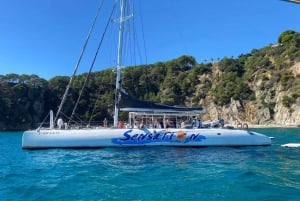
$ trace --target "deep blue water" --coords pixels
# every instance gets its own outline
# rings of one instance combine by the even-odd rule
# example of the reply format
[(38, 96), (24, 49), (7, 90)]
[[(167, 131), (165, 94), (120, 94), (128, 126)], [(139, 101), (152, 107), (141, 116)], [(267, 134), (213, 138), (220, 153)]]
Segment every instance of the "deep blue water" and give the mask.
[(44, 201), (51, 200), (89, 200), (93, 201), (100, 200), (181, 200), (223, 200), (227, 201), (238, 200), (248, 201), (259, 200), (282, 201), (280, 200), (298, 201), (300, 196), (300, 148), (284, 148), (279, 145), (291, 142), (300, 142), (300, 128), (280, 129), (254, 129), (258, 131), (276, 137), (272, 146), (260, 147), (251, 147), (229, 148), (222, 147), (206, 148), (145, 147), (133, 148), (72, 149), (55, 149), (30, 151), (21, 149), (21, 132), (0, 132), (0, 200), (26, 200), (40, 200)]

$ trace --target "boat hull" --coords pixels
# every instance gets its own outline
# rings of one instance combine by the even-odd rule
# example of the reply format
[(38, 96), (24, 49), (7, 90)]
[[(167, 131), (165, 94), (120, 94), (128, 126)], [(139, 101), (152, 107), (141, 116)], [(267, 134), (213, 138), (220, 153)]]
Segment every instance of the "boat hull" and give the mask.
[(198, 147), (215, 146), (256, 146), (271, 145), (271, 140), (269, 137), (259, 133), (246, 130), (226, 129), (222, 129), (218, 128), (216, 129), (210, 128), (212, 129), (101, 129), (59, 130), (46, 130), (24, 131), (22, 138), (22, 148), (27, 149), (59, 148), (87, 148), (110, 147), (122, 147), (145, 146), (194, 146)]

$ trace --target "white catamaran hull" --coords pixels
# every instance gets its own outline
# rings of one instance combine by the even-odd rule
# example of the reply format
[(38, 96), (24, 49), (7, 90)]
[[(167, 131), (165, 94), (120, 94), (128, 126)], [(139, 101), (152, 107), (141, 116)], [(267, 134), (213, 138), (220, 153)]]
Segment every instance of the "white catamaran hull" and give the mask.
[(144, 146), (226, 146), (252, 146), (271, 145), (271, 140), (269, 137), (262, 134), (246, 130), (242, 130), (214, 128), (208, 129), (131, 129), (102, 129), (58, 130), (46, 130), (24, 131), (22, 139), (22, 148), (27, 149), (59, 148), (86, 148), (109, 147), (121, 147)]

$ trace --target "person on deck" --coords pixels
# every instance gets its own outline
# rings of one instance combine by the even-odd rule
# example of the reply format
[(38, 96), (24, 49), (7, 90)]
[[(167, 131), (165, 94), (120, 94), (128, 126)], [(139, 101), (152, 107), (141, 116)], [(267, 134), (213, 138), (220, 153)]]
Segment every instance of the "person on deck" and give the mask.
[(63, 120), (60, 116), (60, 119), (59, 117), (57, 121), (58, 129), (61, 129), (64, 124)]
[(135, 120), (133, 128), (138, 128), (139, 127), (139, 123), (140, 122), (136, 121)]
[(107, 121), (106, 117), (103, 121), (103, 127), (106, 128), (107, 128)]
[(196, 128), (201, 128), (202, 127), (202, 123), (201, 118), (200, 120), (197, 116), (196, 118)]
[(181, 128), (185, 128), (185, 121), (182, 121), (181, 124)]
[(118, 124), (118, 128), (124, 128), (124, 122), (123, 121), (119, 121)]
[(161, 124), (157, 119), (154, 126), (154, 127), (160, 129), (161, 129)]

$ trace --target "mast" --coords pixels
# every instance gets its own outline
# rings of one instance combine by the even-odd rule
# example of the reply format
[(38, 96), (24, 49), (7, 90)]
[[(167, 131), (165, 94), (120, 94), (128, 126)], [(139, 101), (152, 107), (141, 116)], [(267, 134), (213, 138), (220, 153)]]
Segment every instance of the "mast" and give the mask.
[(125, 11), (124, 13), (125, 5), (125, 1), (127, 0), (120, 0), (120, 15), (119, 24), (118, 43), (118, 52), (117, 57), (116, 76), (116, 92), (115, 99), (114, 118), (114, 127), (117, 127), (118, 122), (119, 110), (120, 91), (121, 87), (121, 76), (122, 58), (123, 33), (124, 27), (124, 23), (127, 19), (125, 16)]

